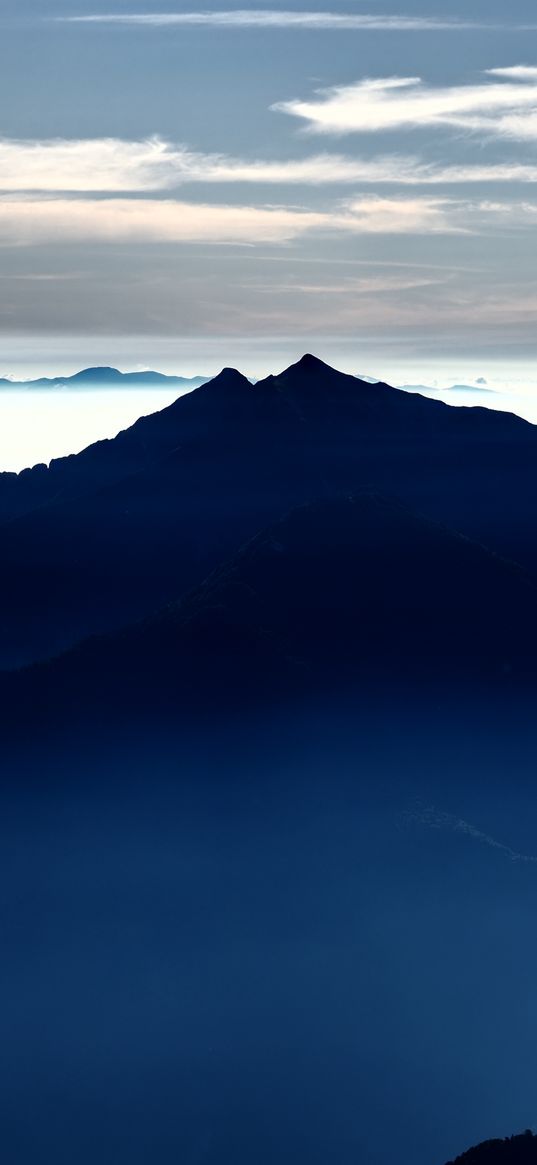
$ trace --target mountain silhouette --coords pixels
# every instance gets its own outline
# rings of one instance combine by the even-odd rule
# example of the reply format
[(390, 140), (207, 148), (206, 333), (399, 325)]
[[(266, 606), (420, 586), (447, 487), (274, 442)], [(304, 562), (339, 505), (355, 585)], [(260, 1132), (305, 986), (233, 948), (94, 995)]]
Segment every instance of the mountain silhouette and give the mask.
[(519, 564), (537, 578), (537, 548), (533, 534), (537, 473), (537, 429), (518, 418), (481, 409), (459, 409), (337, 372), (309, 354), (281, 374), (254, 384), (230, 368), (160, 412), (144, 418), (112, 440), (99, 442), (81, 453), (19, 474), (0, 474), (0, 544), (3, 568), (0, 578), (0, 667), (17, 666), (56, 653), (92, 633), (112, 630), (142, 617), (193, 588), (240, 545), (290, 510), (320, 497), (352, 496), (366, 486), (464, 534)]
[(537, 1161), (537, 1137), (528, 1130), (523, 1134), (504, 1139), (489, 1140), (475, 1147), (464, 1153), (447, 1165), (534, 1165)]
[(82, 387), (171, 387), (194, 388), (206, 382), (207, 377), (188, 377), (170, 376), (150, 370), (124, 373), (114, 367), (88, 367), (70, 376), (60, 377), (46, 377), (25, 381), (14, 381), (0, 377), (0, 386), (15, 388), (44, 388), (67, 387), (71, 388)]
[[(441, 1160), (466, 1141), (469, 1117), (480, 1128), (494, 1099), (511, 1129), (532, 1091), (524, 1080), (532, 1052), (531, 1014), (535, 855), (530, 827), (535, 748), (531, 729), (537, 672), (535, 501), (537, 494), (537, 430), (515, 416), (454, 408), (339, 373), (309, 354), (282, 373), (254, 384), (232, 368), (107, 442), (18, 475), (0, 474), (0, 729), (5, 790), (1, 852), (3, 963), (9, 1014), (3, 1030), (8, 1158), (57, 1160), (117, 1158), (195, 1161), (328, 1162)], [(526, 1165), (537, 1158), (530, 1134), (470, 1149), (457, 1165)]]

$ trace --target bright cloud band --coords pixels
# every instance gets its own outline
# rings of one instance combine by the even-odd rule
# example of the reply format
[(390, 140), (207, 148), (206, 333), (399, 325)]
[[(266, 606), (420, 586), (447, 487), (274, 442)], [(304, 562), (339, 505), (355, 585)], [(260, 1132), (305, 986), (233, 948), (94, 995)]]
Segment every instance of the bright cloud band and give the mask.
[(241, 9), (226, 11), (210, 11), (167, 13), (110, 13), (56, 18), (63, 22), (82, 24), (110, 24), (146, 27), (193, 26), (210, 26), (224, 28), (298, 29), (356, 31), (444, 31), (481, 28), (494, 28), (498, 26), (457, 19), (381, 14), (353, 14), (329, 12), (311, 12)]
[(442, 198), (383, 198), (379, 196), (366, 196), (339, 203), (331, 209), (320, 211), (290, 207), (191, 203), (168, 199), (0, 198), (0, 245), (26, 246), (53, 243), (60, 246), (78, 242), (100, 242), (116, 245), (157, 243), (282, 244), (312, 234), (348, 233), (353, 234), (455, 234), (478, 233), (483, 229), (522, 229), (529, 226), (533, 230), (537, 221), (537, 205), (532, 203), (472, 202)]
[(369, 158), (326, 153), (290, 160), (263, 160), (231, 157), (221, 154), (206, 154), (158, 138), (136, 141), (103, 138), (72, 140), (0, 140), (0, 191), (39, 192), (113, 193), (169, 191), (187, 184), (247, 184), (324, 186), (348, 184), (417, 186), (482, 183), (537, 183), (537, 163), (510, 161), (495, 164), (445, 165), (433, 164), (411, 155), (382, 155)]
[(515, 66), (510, 68), (490, 70), (485, 80), (478, 84), (443, 87), (430, 87), (418, 77), (404, 77), (366, 78), (354, 84), (321, 91), (311, 100), (293, 100), (277, 104), (274, 108), (306, 122), (312, 132), (329, 134), (366, 133), (436, 127), (440, 126), (522, 140), (537, 139), (537, 69), (526, 66)]

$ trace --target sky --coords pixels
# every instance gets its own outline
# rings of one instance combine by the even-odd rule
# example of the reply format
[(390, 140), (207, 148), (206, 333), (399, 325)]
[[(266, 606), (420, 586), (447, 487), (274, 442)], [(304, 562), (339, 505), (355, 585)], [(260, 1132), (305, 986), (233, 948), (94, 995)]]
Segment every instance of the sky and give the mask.
[(29, 0), (3, 0), (0, 24), (3, 63), (0, 78), (0, 375), (13, 377), (70, 372), (90, 363), (114, 363), (125, 369), (149, 366), (186, 375), (215, 373), (223, 364), (239, 365), (249, 376), (265, 375), (310, 349), (344, 369), (400, 382), (473, 383), (480, 379), (537, 400), (536, 282), (537, 174), (537, 12), (532, 1), (407, 0), (289, 0), (239, 9), (217, 0), (204, 9), (185, 2), (172, 8), (141, 0)]

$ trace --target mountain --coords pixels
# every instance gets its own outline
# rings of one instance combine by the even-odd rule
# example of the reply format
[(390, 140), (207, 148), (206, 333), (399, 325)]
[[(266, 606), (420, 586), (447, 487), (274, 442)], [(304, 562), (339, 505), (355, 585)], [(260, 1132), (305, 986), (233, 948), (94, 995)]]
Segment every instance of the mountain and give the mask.
[(532, 1101), (534, 913), (534, 708), (523, 707), (520, 738), (509, 715), (534, 699), (537, 668), (536, 430), (513, 417), (461, 410), (348, 377), (307, 356), (285, 372), (254, 385), (231, 369), (110, 441), (24, 474), (0, 476), (0, 612), (3, 658), (9, 663), (62, 653), (0, 676), (3, 804), (0, 864), (5, 1053), (3, 1141), (10, 1161), (229, 1161), (339, 1163), (443, 1160), (455, 1144), (469, 1143), (468, 1119), (481, 1128), (494, 1101), (508, 1129)]
[(449, 1162), (448, 1165), (534, 1165), (537, 1161), (537, 1137), (528, 1130), (523, 1134), (504, 1139), (489, 1140), (464, 1153), (453, 1162)]
[(429, 521), (371, 490), (353, 497), (311, 503), (295, 509), (252, 540), (185, 597), (127, 631), (90, 640), (57, 659), (22, 672), (5, 674), (0, 692), (0, 716), (7, 731), (22, 720), (27, 729), (36, 713), (47, 727), (59, 722), (112, 720), (171, 715), (175, 723), (212, 708), (224, 713), (284, 702), (293, 697), (318, 695), (332, 702), (338, 693), (355, 690), (372, 694), (373, 688), (436, 683), (438, 691), (479, 682), (493, 692), (506, 693), (520, 682), (537, 682), (537, 588), (514, 566), (462, 536)]
[(64, 377), (42, 378), (23, 382), (0, 378), (0, 387), (19, 388), (73, 388), (82, 387), (89, 388), (132, 387), (177, 387), (187, 389), (192, 389), (206, 382), (207, 377), (197, 377), (189, 378), (174, 376), (168, 376), (151, 370), (125, 373), (111, 367), (86, 368), (73, 375)]
[(12, 667), (54, 654), (91, 633), (111, 630), (141, 618), (192, 588), (247, 540), (290, 510), (320, 496), (327, 499), (353, 495), (366, 486), (464, 534), (519, 564), (537, 578), (537, 546), (533, 535), (537, 489), (537, 429), (518, 418), (482, 409), (462, 410), (396, 390), (383, 383), (373, 385), (340, 373), (309, 355), (282, 373), (254, 384), (230, 368), (159, 413), (143, 418), (113, 440), (100, 442), (81, 453), (23, 473), (0, 475), (0, 666)]

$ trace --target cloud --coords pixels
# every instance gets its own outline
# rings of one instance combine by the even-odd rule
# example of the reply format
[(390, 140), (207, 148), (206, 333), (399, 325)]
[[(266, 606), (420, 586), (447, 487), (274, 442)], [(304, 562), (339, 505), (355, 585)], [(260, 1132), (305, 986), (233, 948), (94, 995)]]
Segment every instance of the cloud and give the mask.
[(346, 13), (242, 9), (226, 11), (195, 11), (155, 13), (122, 13), (94, 14), (57, 17), (57, 21), (76, 24), (101, 24), (161, 28), (173, 26), (206, 26), (224, 28), (254, 28), (295, 29), (357, 31), (444, 31), (481, 28), (496, 28), (497, 25), (459, 19), (383, 14), (350, 14)]
[(188, 183), (225, 183), (296, 184), (317, 185), (360, 182), (405, 182), (433, 178), (433, 172), (413, 158), (390, 157), (374, 159), (355, 159), (339, 155), (321, 154), (302, 159), (263, 161), (196, 152), (184, 145), (171, 143), (157, 137), (146, 140), (128, 141), (119, 139), (43, 140), (20, 140), (0, 139), (0, 191), (25, 191), (118, 192), (167, 190)]
[(392, 199), (375, 197), (354, 199), (326, 211), (314, 211), (297, 207), (199, 204), (166, 199), (65, 199), (5, 198), (0, 198), (0, 243), (7, 245), (31, 245), (51, 242), (60, 245), (81, 241), (105, 242), (113, 245), (141, 243), (283, 243), (310, 233), (397, 234), (452, 233), (466, 230), (462, 204), (443, 199)]
[(268, 282), (249, 282), (245, 284), (246, 289), (264, 292), (271, 294), (283, 294), (340, 297), (346, 299), (350, 296), (355, 296), (398, 293), (402, 291), (416, 290), (446, 283), (446, 276), (443, 271), (441, 276), (431, 277), (414, 275), (402, 276), (377, 276), (341, 278), (336, 282), (307, 282), (290, 280), (282, 283)]
[(5, 199), (0, 199), (0, 242), (23, 244), (50, 242), (61, 244), (83, 241), (99, 241), (113, 244), (167, 242), (220, 242), (225, 243), (284, 242), (325, 224), (326, 216), (320, 213), (285, 208), (196, 204), (169, 200), (135, 199)]
[(444, 199), (417, 198), (413, 199), (392, 199), (375, 196), (356, 199), (347, 204), (349, 228), (362, 233), (389, 234), (423, 234), (460, 232), (465, 230), (463, 223), (456, 220), (457, 204)]
[(513, 161), (504, 163), (467, 165), (441, 165), (423, 162), (419, 157), (404, 155), (387, 155), (368, 158), (355, 158), (339, 154), (321, 153), (304, 159), (264, 161), (195, 155), (183, 156), (182, 163), (175, 171), (176, 182), (202, 182), (323, 185), (340, 184), (438, 185), (484, 183), (506, 183), (515, 182), (531, 184), (537, 182), (537, 164)]
[(410, 164), (403, 172), (402, 183), (423, 185), (440, 184), (503, 183), (515, 182), (533, 184), (537, 179), (537, 165), (512, 161), (505, 163), (492, 164), (435, 166), (421, 163), (417, 159), (413, 168)]
[(103, 193), (154, 192), (170, 190), (186, 184), (280, 184), (317, 186), (358, 184), (429, 185), (498, 182), (537, 183), (537, 164), (512, 161), (500, 164), (478, 164), (467, 166), (429, 164), (412, 155), (390, 155), (364, 158), (328, 153), (315, 154), (301, 159), (258, 160), (195, 152), (187, 146), (154, 137), (134, 142), (117, 138), (29, 140), (0, 138), (0, 191)]
[(314, 99), (305, 101), (296, 99), (275, 104), (272, 108), (305, 121), (311, 132), (332, 134), (363, 133), (443, 127), (523, 140), (537, 138), (537, 70), (524, 66), (514, 66), (507, 69), (490, 71), (482, 83), (444, 87), (433, 87), (426, 84), (418, 77), (365, 78), (355, 84), (319, 91)]
[(486, 69), (488, 75), (519, 79), (524, 80), (533, 80), (537, 79), (537, 67), (533, 66), (518, 65), (509, 67)]
[(0, 190), (103, 192), (110, 191), (158, 190), (168, 187), (181, 160), (181, 152), (171, 148), (167, 142), (155, 137), (147, 140), (129, 141), (110, 138), (71, 140), (60, 139), (44, 140), (0, 139)]
[(537, 223), (537, 202), (526, 201), (473, 200), (421, 195), (393, 197), (374, 194), (340, 200), (321, 210), (298, 205), (193, 202), (169, 197), (155, 198), (41, 196), (22, 194), (0, 196), (0, 245), (16, 246), (50, 243), (60, 246), (78, 242), (104, 242), (111, 245), (164, 243), (281, 244), (309, 235), (351, 234), (358, 235), (433, 235), (495, 233), (534, 230)]
[(483, 201), (475, 205), (476, 209), (483, 214), (490, 224), (496, 227), (502, 227), (511, 230), (534, 228), (537, 223), (537, 204), (525, 201), (508, 202), (488, 201)]

